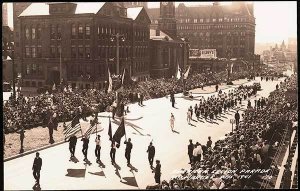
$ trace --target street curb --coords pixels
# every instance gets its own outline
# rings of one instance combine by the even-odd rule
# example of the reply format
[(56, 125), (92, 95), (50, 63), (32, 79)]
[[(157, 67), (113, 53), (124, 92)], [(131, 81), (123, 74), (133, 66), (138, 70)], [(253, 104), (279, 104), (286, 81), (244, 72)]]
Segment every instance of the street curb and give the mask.
[[(53, 144), (47, 145), (43, 147), (28, 151), (24, 152), (25, 153), (15, 155), (4, 159), (3, 162), (5, 162), (21, 157), (31, 154), (35, 152), (36, 152), (46, 149), (56, 146), (61, 145), (59, 144), (68, 143), (65, 141), (61, 141)], [(103, 131), (104, 129), (104, 128), (102, 129), (97, 131), (97, 133)], [(78, 139), (83, 137), (82, 135), (77, 138)], [(93, 134), (95, 134), (94, 132)]]
[[(228, 87), (224, 89), (219, 89), (221, 90), (225, 90), (231, 88), (233, 88), (233, 86), (238, 86), (242, 85), (246, 83), (249, 83), (249, 81), (247, 82), (245, 82), (241, 84), (233, 85), (227, 85), (232, 87)], [(215, 90), (214, 92), (206, 93), (191, 93), (194, 94), (209, 94), (216, 93)], [(251, 82), (251, 81), (250, 80), (250, 82)]]

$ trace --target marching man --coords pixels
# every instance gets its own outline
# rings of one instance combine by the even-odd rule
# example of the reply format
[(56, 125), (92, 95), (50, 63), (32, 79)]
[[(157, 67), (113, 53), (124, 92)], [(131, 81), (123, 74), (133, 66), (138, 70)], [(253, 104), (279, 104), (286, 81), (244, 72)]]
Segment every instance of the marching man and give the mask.
[(174, 126), (175, 118), (173, 114), (174, 113), (171, 113), (170, 124), (172, 132), (174, 131)]

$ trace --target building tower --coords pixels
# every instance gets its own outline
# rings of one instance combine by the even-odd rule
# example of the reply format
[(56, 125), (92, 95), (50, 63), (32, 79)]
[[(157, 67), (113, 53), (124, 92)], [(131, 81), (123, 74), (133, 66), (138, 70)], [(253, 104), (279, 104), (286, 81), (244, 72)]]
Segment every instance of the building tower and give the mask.
[[(13, 26), (14, 30), (13, 31), (14, 35), (14, 39), (15, 47), (14, 46), (15, 51), (14, 55), (16, 60), (18, 60), (19, 60), (20, 56), (20, 38), (20, 21), (18, 17), (31, 3), (13, 3)], [(18, 61), (17, 61), (17, 65), (19, 65)]]
[(160, 2), (160, 17), (158, 21), (158, 28), (163, 31), (168, 33), (168, 34), (176, 36), (177, 34), (176, 22), (175, 13), (175, 2)]
[(124, 2), (124, 6), (127, 8), (138, 7), (144, 7), (147, 11), (148, 6), (148, 3), (146, 2)]

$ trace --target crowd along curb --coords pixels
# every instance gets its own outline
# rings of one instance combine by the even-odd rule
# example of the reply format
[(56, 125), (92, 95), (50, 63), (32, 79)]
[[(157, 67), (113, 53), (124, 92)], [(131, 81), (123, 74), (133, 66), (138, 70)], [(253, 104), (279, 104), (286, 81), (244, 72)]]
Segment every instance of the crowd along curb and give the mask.
[[(52, 144), (48, 145), (35, 149), (27, 151), (23, 153), (19, 154), (9, 157), (6, 158), (2, 161), (5, 162), (21, 157), (31, 154), (35, 152), (36, 152), (46, 149), (56, 146), (60, 145), (61, 144), (66, 143), (66, 141), (62, 141)], [(99, 130), (98, 129), (97, 133), (102, 131), (105, 129), (103, 128)], [(83, 135), (81, 135), (76, 139), (79, 139), (83, 137)], [(95, 134), (94, 132), (93, 134)]]

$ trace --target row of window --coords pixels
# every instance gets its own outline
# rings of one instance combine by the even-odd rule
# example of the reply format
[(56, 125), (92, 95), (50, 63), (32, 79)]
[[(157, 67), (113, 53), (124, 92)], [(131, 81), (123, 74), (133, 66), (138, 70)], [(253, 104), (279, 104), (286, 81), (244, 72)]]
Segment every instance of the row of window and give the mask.
[(43, 72), (42, 65), (37, 64), (33, 63), (31, 64), (27, 63), (26, 66), (26, 74), (29, 75), (29, 74), (34, 75), (39, 75), (39, 76), (43, 75)]
[(177, 29), (180, 30), (193, 30), (210, 29), (232, 29), (243, 28), (243, 29), (247, 27), (247, 25), (204, 25), (206, 26), (200, 25), (181, 25), (177, 26)]
[(30, 40), (41, 39), (42, 29), (40, 25), (35, 26), (37, 27), (32, 26), (28, 27), (30, 26), (25, 26), (25, 37), (27, 40), (32, 39)]
[(40, 46), (36, 46), (38, 47), (32, 46), (33, 47), (26, 46), (25, 49), (25, 57), (28, 58), (41, 58), (42, 56), (42, 47)]
[[(77, 46), (79, 47), (72, 46), (71, 49), (71, 57), (74, 58), (83, 58), (90, 59), (91, 55), (91, 50), (89, 46)], [(98, 46), (98, 57), (100, 58), (115, 57), (116, 55), (116, 46), (112, 46), (108, 47), (104, 46)], [(31, 46), (33, 47), (26, 46), (25, 49), (25, 57), (28, 58), (41, 58), (42, 56), (42, 47), (40, 46)], [(134, 53), (134, 57), (145, 57), (147, 54), (148, 50), (146, 46), (138, 46), (133, 49)], [(131, 48), (129, 47), (127, 47), (123, 46), (119, 47), (120, 58), (126, 58), (130, 57), (131, 53)], [(50, 57), (53, 58), (58, 58), (60, 57), (61, 47), (59, 46), (51, 46), (50, 49)]]
[(225, 17), (223, 18), (211, 18), (213, 19), (207, 18), (206, 19), (200, 18), (196, 18), (192, 19), (188, 18), (184, 19), (178, 19), (179, 21), (179, 23), (202, 23), (207, 22), (205, 23), (214, 22), (246, 22), (247, 20), (247, 18), (229, 18)]
[(181, 32), (180, 35), (183, 36), (193, 36), (197, 37), (197, 36), (201, 37), (205, 36), (209, 37), (210, 35), (211, 37), (215, 36), (219, 37), (219, 38), (223, 36), (223, 37), (232, 38), (234, 36), (238, 36), (233, 38), (239, 38), (239, 36), (242, 37), (246, 36), (246, 32), (237, 32), (239, 31), (233, 32), (224, 32), (220, 31), (218, 32), (212, 33), (208, 32), (204, 33), (206, 32), (199, 32), (189, 33), (185, 33)]

